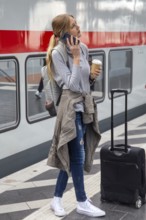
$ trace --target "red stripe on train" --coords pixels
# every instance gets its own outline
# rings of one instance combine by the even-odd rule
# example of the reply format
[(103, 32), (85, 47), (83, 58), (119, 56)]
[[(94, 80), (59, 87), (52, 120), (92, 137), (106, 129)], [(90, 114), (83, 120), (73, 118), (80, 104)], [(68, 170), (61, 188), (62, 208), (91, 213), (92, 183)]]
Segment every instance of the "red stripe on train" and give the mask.
[[(46, 32), (40, 31), (36, 31), (6, 30), (0, 30), (0, 54), (12, 53), (31, 52), (42, 52), (46, 51), (48, 45), (49, 39), (52, 33), (53, 32), (47, 31)], [(86, 43), (89, 48), (97, 48), (110, 47), (129, 46), (142, 45), (146, 45), (146, 32), (83, 32), (82, 34), (82, 38), (81, 40), (85, 43)]]

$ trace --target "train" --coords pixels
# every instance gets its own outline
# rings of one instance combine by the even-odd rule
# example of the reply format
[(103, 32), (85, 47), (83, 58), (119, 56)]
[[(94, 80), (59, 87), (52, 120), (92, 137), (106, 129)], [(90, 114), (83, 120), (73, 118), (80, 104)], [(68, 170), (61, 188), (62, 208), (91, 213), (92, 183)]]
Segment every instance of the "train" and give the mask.
[[(73, 0), (27, 0), (23, 1), (17, 0), (6, 1), (0, 0), (0, 178), (22, 169), (47, 157), (51, 143), (56, 117), (51, 117), (46, 110), (44, 105), (45, 99), (44, 92), (42, 92), (42, 96), (39, 100), (35, 95), (41, 76), (41, 70), (47, 49), (49, 40), (52, 34), (51, 22), (54, 17), (59, 14), (66, 13), (72, 14), (76, 19), (82, 32), (81, 41), (87, 45), (89, 49), (89, 63), (92, 59), (97, 58), (102, 61), (102, 72), (92, 87), (92, 94), (97, 105), (99, 125), (101, 132), (103, 132), (110, 128), (111, 104), (111, 98), (110, 93), (111, 89), (124, 89), (128, 90), (128, 120), (145, 113), (146, 105), (146, 11), (146, 4), (144, 0)], [(124, 115), (124, 96), (116, 94), (114, 101), (114, 110), (115, 126), (123, 123)]]

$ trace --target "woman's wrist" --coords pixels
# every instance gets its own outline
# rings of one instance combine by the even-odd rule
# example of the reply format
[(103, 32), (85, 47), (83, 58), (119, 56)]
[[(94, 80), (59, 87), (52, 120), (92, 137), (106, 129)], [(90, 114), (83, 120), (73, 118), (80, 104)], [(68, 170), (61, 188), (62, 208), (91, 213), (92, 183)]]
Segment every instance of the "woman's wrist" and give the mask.
[(91, 74), (89, 77), (90, 86), (91, 86), (95, 83), (96, 79), (91, 77)]
[(80, 58), (78, 57), (74, 57), (73, 59), (73, 63), (77, 65), (81, 64), (80, 63)]

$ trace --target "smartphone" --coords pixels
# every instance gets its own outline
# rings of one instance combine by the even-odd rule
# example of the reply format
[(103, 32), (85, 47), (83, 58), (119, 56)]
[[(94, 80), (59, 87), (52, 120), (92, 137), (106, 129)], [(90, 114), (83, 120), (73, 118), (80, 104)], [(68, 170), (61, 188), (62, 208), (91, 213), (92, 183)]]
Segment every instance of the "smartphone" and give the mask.
[[(66, 43), (67, 42), (66, 40), (68, 37), (70, 44), (71, 42), (71, 35), (69, 33), (65, 33), (61, 39), (62, 40)], [(76, 39), (73, 35), (73, 43), (76, 44)], [(81, 43), (79, 42), (81, 41), (77, 40), (77, 44)]]

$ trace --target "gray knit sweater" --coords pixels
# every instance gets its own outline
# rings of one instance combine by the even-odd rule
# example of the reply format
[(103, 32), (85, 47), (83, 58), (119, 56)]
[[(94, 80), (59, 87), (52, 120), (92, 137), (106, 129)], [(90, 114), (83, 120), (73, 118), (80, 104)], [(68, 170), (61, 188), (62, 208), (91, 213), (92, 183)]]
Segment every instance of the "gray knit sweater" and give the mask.
[[(57, 50), (53, 50), (52, 53), (52, 57), (54, 73), (54, 78), (58, 84), (60, 86), (64, 85), (63, 88), (64, 89), (68, 89), (72, 91), (77, 92), (89, 94), (90, 92), (89, 76), (90, 72), (90, 67), (88, 61), (88, 49), (85, 45), (81, 43), (80, 46), (80, 65), (77, 65), (73, 64), (73, 59), (70, 51), (68, 47), (67, 49), (67, 46), (63, 47), (66, 49), (67, 53), (67, 63), (65, 63), (61, 55)], [(75, 111), (84, 111), (83, 103), (82, 102), (75, 104)], [(61, 42), (59, 42), (59, 44), (64, 44)]]

